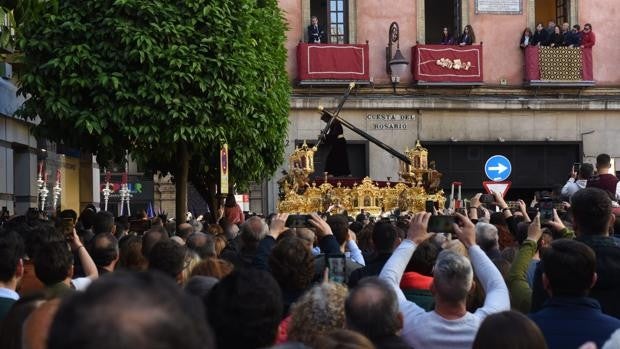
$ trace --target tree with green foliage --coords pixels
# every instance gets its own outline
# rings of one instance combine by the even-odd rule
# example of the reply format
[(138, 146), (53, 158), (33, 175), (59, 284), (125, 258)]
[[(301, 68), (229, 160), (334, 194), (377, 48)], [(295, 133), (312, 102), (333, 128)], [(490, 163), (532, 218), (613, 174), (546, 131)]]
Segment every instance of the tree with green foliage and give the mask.
[(44, 14), (23, 24), (20, 46), (24, 54), (23, 73), (20, 77), (20, 92), (28, 98), (19, 114), (26, 118), (41, 118), (35, 131), (39, 136), (95, 154), (100, 164), (121, 159), (126, 149), (138, 161), (154, 171), (170, 172), (174, 175), (177, 191), (176, 204), (177, 218), (187, 211), (187, 182), (190, 177), (200, 186), (213, 185), (219, 176), (218, 153), (223, 142), (230, 144), (230, 181), (241, 187), (270, 176), (282, 161), (289, 109), (290, 87), (285, 69), (286, 51), (284, 46), (286, 25), (276, 0), (66, 0), (54, 5), (50, 3)]

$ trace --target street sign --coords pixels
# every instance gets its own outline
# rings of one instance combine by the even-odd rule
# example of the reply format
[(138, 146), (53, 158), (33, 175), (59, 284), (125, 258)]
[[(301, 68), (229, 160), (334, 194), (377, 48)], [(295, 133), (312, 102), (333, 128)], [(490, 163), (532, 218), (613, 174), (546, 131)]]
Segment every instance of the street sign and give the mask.
[(504, 198), (506, 194), (511, 185), (511, 181), (496, 182), (494, 181), (485, 181), (482, 183), (484, 188), (488, 194), (492, 194), (494, 192), (500, 193)]
[(511, 164), (509, 160), (505, 156), (499, 155), (494, 155), (487, 160), (485, 164), (485, 173), (488, 178), (493, 181), (498, 182), (504, 181), (510, 176), (511, 172)]

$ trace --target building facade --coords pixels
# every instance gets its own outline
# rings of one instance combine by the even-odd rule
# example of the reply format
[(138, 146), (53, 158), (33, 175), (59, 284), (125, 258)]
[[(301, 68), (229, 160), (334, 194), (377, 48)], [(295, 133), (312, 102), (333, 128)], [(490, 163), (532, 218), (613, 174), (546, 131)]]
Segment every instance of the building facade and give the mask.
[[(288, 71), (293, 88), (286, 153), (305, 140), (314, 141), (324, 125), (316, 109), (320, 105), (334, 109), (346, 87), (331, 79), (318, 79), (307, 84), (300, 80), (300, 43), (308, 40), (307, 28), (313, 15), (318, 17), (329, 45), (368, 44), (368, 79), (352, 91), (340, 114), (346, 120), (400, 152), (415, 145), (417, 139), (430, 149), (429, 157), (444, 174), (442, 185), (449, 187), (451, 181), (461, 180), (465, 190), (480, 191), (484, 179), (484, 163), (491, 154), (506, 154), (513, 164), (512, 193), (521, 195), (563, 184), (573, 162), (593, 162), (598, 153), (609, 153), (614, 160), (620, 158), (620, 138), (616, 137), (620, 129), (620, 70), (616, 66), (620, 53), (620, 46), (615, 43), (614, 18), (620, 11), (620, 2), (613, 0), (389, 0), (279, 0), (289, 26), (287, 46), (289, 52)], [(518, 45), (525, 27), (535, 29), (537, 22), (547, 27), (549, 21), (582, 25), (590, 23), (596, 36), (596, 45), (591, 49), (593, 81), (527, 81), (525, 51)], [(477, 46), (481, 44), (481, 80), (474, 83), (442, 83), (424, 84), (411, 73), (418, 67), (412, 47), (439, 42), (443, 26), (458, 34), (469, 24), (474, 28)], [(398, 160), (352, 131), (345, 129), (353, 178), (368, 176), (376, 180), (398, 179)], [(391, 22), (397, 22), (399, 29), (399, 48), (409, 65), (393, 90), (391, 75), (386, 72), (386, 47), (391, 37), (389, 30)], [(275, 177), (267, 187), (265, 211), (275, 211), (278, 189)], [(322, 176), (319, 164), (316, 176)]]
[(49, 193), (46, 199), (45, 206), (47, 211), (53, 211), (52, 204), (53, 188), (56, 182), (57, 169), (61, 171), (60, 184), (62, 190), (58, 206), (64, 209), (72, 209), (78, 211), (90, 203), (99, 204), (99, 170), (93, 156), (58, 147), (44, 140), (36, 139), (30, 132), (36, 121), (25, 121), (16, 117), (15, 113), (23, 101), (21, 97), (17, 95), (16, 81), (11, 80), (9, 76), (4, 76), (0, 81), (0, 208), (6, 207), (10, 214), (23, 214), (30, 208), (41, 207), (38, 192), (37, 176), (41, 170), (48, 174), (47, 188)]

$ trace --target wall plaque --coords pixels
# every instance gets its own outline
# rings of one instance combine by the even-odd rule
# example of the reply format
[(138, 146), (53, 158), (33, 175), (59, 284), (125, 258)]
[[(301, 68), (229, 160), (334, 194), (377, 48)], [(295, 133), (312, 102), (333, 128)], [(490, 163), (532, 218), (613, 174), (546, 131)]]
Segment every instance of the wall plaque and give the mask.
[(519, 15), (523, 13), (522, 0), (475, 0), (475, 14), (496, 14), (515, 15)]

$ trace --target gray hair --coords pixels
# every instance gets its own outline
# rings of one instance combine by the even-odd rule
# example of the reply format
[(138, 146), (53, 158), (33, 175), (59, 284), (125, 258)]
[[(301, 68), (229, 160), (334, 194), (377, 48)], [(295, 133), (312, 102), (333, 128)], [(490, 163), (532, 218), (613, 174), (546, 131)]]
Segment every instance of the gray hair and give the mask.
[(473, 280), (473, 270), (470, 261), (465, 257), (449, 250), (445, 250), (439, 253), (433, 274), (434, 278), (434, 285), (438, 296), (443, 300), (454, 303), (464, 301), (472, 286)]
[(491, 224), (487, 223), (480, 223), (480, 222), (476, 224), (476, 243), (480, 246), (482, 250), (487, 251), (499, 246), (499, 238), (498, 231), (497, 227)]
[(240, 229), (241, 233), (241, 238), (244, 244), (249, 245), (257, 244), (261, 240), (269, 233), (269, 228), (266, 222), (261, 218), (257, 216), (253, 216), (248, 219), (242, 224)]
[(194, 219), (189, 222), (189, 224), (193, 227), (193, 231), (194, 233), (198, 232), (202, 232), (203, 228), (203, 224), (199, 221), (195, 219)]

